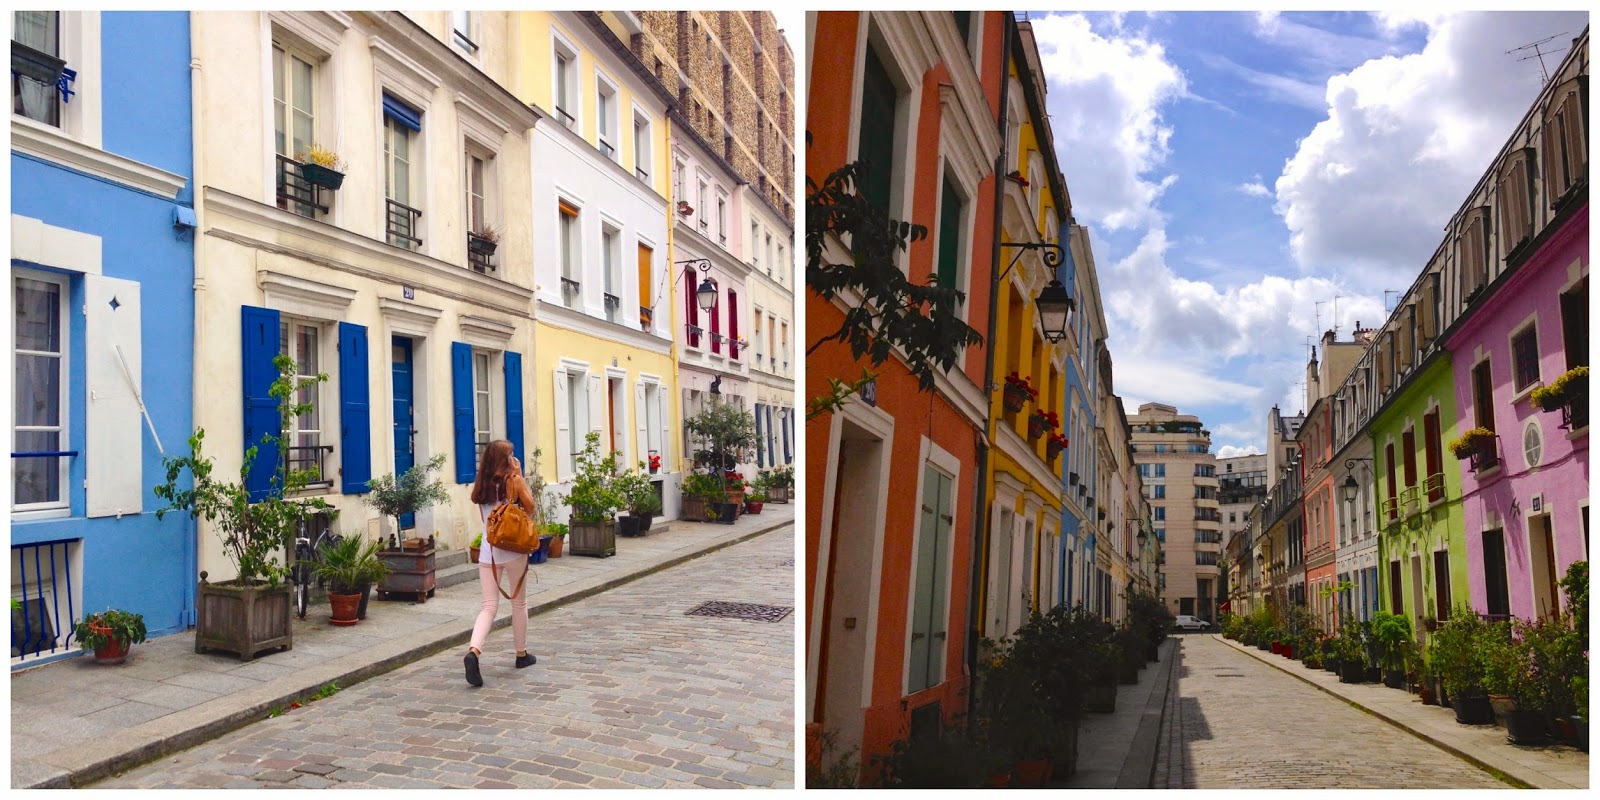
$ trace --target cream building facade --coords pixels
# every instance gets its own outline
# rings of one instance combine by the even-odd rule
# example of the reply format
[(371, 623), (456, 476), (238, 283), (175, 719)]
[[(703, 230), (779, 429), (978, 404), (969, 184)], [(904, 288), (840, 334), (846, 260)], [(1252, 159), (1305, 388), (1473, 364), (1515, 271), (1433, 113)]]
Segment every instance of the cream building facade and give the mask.
[[(196, 360), (207, 386), (196, 394), (196, 425), (207, 430), (206, 450), (226, 473), (240, 463), (245, 447), (276, 426), (276, 409), (266, 390), (274, 376), (271, 357), (281, 352), (297, 360), (301, 375), (328, 374), (328, 379), (301, 397), (315, 408), (290, 426), (287, 456), (296, 467), (318, 466), (323, 479), (313, 490), (337, 508), (336, 530), (378, 532), (383, 523), (364, 502), (365, 480), (443, 455), (450, 503), (416, 514), (415, 531), (463, 548), (482, 525), (468, 497), (480, 447), (492, 438), (512, 438), (526, 452), (534, 426), (534, 235), (521, 221), (531, 217), (531, 138), (541, 115), (500, 87), (509, 80), (509, 19), (502, 13), (305, 12), (196, 12), (192, 25), (196, 207)], [(343, 162), (338, 189), (313, 185), (303, 156), (313, 145), (336, 152)], [(232, 574), (214, 534), (201, 530), (199, 566), (216, 580)], [(469, 252), (471, 234), (488, 226), (496, 228), (498, 242), (492, 257)], [(264, 470), (249, 482), (261, 492)]]
[(784, 214), (763, 195), (745, 186), (740, 191), (746, 224), (739, 229), (745, 234), (744, 250), (749, 269), (746, 286), (751, 308), (750, 335), (752, 359), (748, 367), (758, 431), (756, 465), (759, 470), (792, 464), (798, 451), (795, 436), (798, 424), (794, 375), (799, 363), (793, 349), (794, 307), (793, 284), (799, 269), (795, 252), (793, 218)]

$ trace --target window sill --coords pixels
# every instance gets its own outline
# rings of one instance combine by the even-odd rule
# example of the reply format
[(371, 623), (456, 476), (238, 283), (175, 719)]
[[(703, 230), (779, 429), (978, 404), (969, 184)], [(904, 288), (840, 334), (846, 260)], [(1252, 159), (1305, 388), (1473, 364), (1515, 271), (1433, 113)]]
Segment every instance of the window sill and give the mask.
[(1508, 401), (1509, 405), (1513, 406), (1517, 405), (1530, 396), (1533, 390), (1543, 385), (1542, 381), (1536, 380), (1522, 390), (1518, 391), (1511, 396)]
[(11, 522), (26, 522), (68, 518), (72, 516), (70, 507), (60, 507), (58, 508), (47, 508), (31, 510), (13, 510), (11, 514)]
[(1583, 439), (1587, 437), (1589, 428), (1586, 424), (1585, 426), (1573, 430), (1566, 434), (1565, 438), (1570, 441), (1572, 440)]
[(188, 182), (186, 178), (144, 163), (112, 153), (84, 142), (55, 127), (14, 114), (11, 118), (12, 150), (127, 187), (175, 200)]

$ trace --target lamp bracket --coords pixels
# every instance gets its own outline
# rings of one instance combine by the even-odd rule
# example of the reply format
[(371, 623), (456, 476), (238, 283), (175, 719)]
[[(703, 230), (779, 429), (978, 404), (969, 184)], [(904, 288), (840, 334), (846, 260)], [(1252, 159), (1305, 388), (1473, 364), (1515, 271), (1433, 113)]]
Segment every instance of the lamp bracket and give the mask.
[(1002, 242), (1000, 246), (1004, 248), (1017, 248), (1018, 251), (1006, 268), (1001, 274), (1000, 278), (1002, 281), (1024, 253), (1031, 250), (1044, 250), (1042, 257), (1045, 265), (1053, 270), (1060, 264), (1064, 256), (1064, 251), (1058, 243), (1044, 242)]

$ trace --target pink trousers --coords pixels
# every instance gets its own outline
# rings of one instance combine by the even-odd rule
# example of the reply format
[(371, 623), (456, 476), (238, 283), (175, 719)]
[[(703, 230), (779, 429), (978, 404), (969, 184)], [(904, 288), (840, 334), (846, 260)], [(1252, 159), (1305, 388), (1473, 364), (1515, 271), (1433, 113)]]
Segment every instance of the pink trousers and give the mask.
[[(483, 602), (474, 626), (470, 646), (481, 652), (498, 611), (498, 605), (501, 598), (499, 587), (502, 578), (507, 592), (515, 588), (528, 569), (526, 558), (517, 558), (509, 564), (479, 564), (479, 579), (483, 594)], [(525, 581), (520, 591), (513, 594), (511, 619), (516, 652), (526, 651), (528, 619), (526, 599), (527, 586)]]

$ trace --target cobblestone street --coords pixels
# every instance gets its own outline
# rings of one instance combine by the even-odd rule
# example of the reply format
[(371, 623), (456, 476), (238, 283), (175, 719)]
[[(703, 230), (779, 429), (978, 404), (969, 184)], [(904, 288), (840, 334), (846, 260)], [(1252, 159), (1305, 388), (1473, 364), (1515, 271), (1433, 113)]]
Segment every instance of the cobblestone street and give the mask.
[(1233, 649), (1210, 635), (1179, 636), (1181, 661), (1174, 691), (1169, 695), (1156, 766), (1156, 787), (1218, 789), (1238, 788), (1375, 789), (1511, 788), (1472, 764)]
[(794, 614), (773, 622), (686, 616), (684, 612), (708, 600), (793, 606), (794, 588), (792, 525), (529, 620), (529, 644), (539, 663), (524, 670), (514, 670), (510, 630), (492, 632), (483, 657), (484, 688), (474, 689), (463, 680), (462, 647), (424, 660), (219, 739), (97, 784), (101, 788), (557, 788), (794, 787)]

